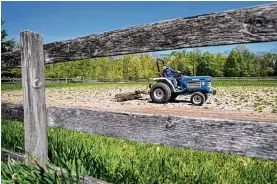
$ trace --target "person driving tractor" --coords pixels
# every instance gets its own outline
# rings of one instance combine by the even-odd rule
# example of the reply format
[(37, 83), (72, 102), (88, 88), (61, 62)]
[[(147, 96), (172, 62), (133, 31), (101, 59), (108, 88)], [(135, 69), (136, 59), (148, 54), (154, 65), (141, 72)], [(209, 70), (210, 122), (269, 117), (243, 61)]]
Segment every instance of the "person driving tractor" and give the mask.
[(173, 76), (174, 73), (181, 73), (178, 71), (176, 71), (169, 67), (168, 65), (164, 64), (163, 69), (162, 76), (172, 81), (172, 82), (174, 86), (174, 87), (178, 89), (177, 81)]

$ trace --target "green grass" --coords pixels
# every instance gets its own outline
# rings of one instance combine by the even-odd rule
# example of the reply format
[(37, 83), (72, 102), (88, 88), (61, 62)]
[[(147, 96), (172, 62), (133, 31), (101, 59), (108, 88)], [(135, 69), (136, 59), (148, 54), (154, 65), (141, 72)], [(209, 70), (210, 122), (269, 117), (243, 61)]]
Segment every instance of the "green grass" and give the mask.
[(222, 79), (214, 79), (212, 83), (212, 86), (219, 87), (243, 86), (249, 86), (266, 87), (277, 87), (277, 80), (271, 79), (260, 79), (259, 81), (256, 79)]
[[(112, 83), (108, 82), (106, 83), (94, 83), (90, 84), (84, 83), (50, 83), (46, 85), (46, 88), (55, 88), (72, 87), (80, 87), (85, 88), (83, 87), (94, 88), (100, 88), (98, 87), (106, 88), (110, 88), (122, 86), (123, 87), (133, 86), (134, 87), (141, 85), (147, 87), (148, 85), (148, 83), (144, 82), (140, 82), (134, 83), (136, 82), (120, 83)], [(1, 90), (21, 90), (22, 88), (22, 84), (18, 83), (19, 84), (2, 84), (1, 86)]]
[[(269, 87), (277, 87), (277, 79), (260, 79), (259, 81), (256, 79), (221, 79), (215, 78), (214, 80), (213, 78), (212, 86), (215, 87), (222, 87), (243, 86), (250, 86)], [(51, 83), (47, 84), (46, 88), (52, 88), (73, 87), (84, 87), (95, 88), (104, 87), (102, 88), (111, 87), (116, 87), (120, 86), (124, 87), (133, 86), (137, 86), (139, 85), (147, 87), (148, 86), (148, 82), (135, 82), (119, 83), (107, 82), (105, 83), (94, 83), (90, 84), (84, 83)], [(22, 88), (21, 82), (16, 84), (1, 84), (1, 90), (21, 90)], [(150, 81), (150, 83), (155, 84), (155, 81)]]
[[(62, 129), (48, 128), (49, 156), (50, 161), (56, 165), (73, 170), (78, 170), (78, 172), (98, 178), (113, 183), (159, 183), (163, 184), (168, 183), (195, 183), (204, 184), (217, 183), (248, 184), (259, 184), (264, 183), (277, 184), (277, 162), (268, 160), (251, 158), (242, 156), (232, 156), (227, 154), (223, 154), (199, 151), (188, 150), (177, 148), (134, 142), (125, 140), (85, 134)], [(2, 119), (1, 141), (2, 147), (12, 150), (20, 151), (16, 146), (23, 147), (24, 138), (23, 131), (23, 124), (19, 122), (13, 122)]]
[(38, 164), (37, 162), (33, 165), (26, 165), (17, 161), (11, 160), (10, 160), (6, 162), (1, 161), (1, 181), (2, 183), (17, 184), (41, 184), (39, 183), (46, 184), (50, 184), (71, 183), (79, 183), (80, 179), (77, 175), (73, 176), (70, 172), (68, 172), (67, 176), (56, 173), (57, 169), (47, 165), (47, 168), (45, 169)]
[(14, 84), (7, 84), (1, 83), (1, 91), (8, 90), (21, 90), (22, 89), (22, 85), (18, 83)]

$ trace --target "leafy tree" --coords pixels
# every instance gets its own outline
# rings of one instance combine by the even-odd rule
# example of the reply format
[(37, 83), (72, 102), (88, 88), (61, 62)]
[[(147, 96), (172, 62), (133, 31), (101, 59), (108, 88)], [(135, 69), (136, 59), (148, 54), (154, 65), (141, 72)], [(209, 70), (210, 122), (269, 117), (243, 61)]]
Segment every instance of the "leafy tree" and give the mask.
[[(12, 51), (12, 49), (16, 46), (15, 41), (14, 39), (7, 39), (8, 34), (6, 30), (5, 29), (1, 29), (1, 53)], [(20, 69), (18, 68), (12, 68), (14, 69), (10, 69), (1, 71), (1, 76), (4, 77), (12, 77), (10, 78), (16, 77), (16, 78), (20, 77), (21, 73)], [(3, 28), (3, 26), (5, 22), (1, 18), (1, 25)]]
[(222, 54), (218, 54), (215, 56), (215, 60), (213, 64), (213, 68), (214, 68), (212, 76), (215, 76), (220, 77), (224, 76), (224, 68), (227, 58), (228, 57)]
[(213, 77), (216, 76), (221, 76), (223, 75), (222, 68), (222, 63), (224, 63), (224, 58), (220, 56), (215, 55), (208, 52), (205, 52), (200, 58), (197, 69), (197, 74), (200, 75), (208, 75)]
[(149, 54), (141, 54), (139, 57), (139, 78), (149, 78), (158, 76), (156, 75), (157, 71), (157, 67), (156, 66), (154, 57), (153, 57)]
[[(15, 44), (15, 40), (13, 39), (7, 39), (8, 34), (6, 30), (5, 29), (1, 29), (1, 51), (2, 53), (12, 51), (13, 47), (14, 49)], [(4, 22), (1, 18), (1, 24), (2, 28), (3, 26), (5, 22), (5, 20)]]
[(260, 64), (261, 68), (260, 73), (261, 76), (270, 76), (274, 74), (274, 67), (275, 63), (274, 63), (276, 58), (274, 58), (274, 54), (270, 53), (265, 53), (262, 58), (262, 60)]
[(198, 65), (200, 61), (201, 56), (201, 52), (200, 49), (196, 48), (195, 50), (194, 48), (194, 51), (189, 53), (189, 58), (192, 65), (193, 70), (191, 71), (194, 73), (191, 73), (195, 76), (198, 74), (196, 73)]
[(245, 62), (243, 57), (239, 52), (234, 49), (233, 49), (229, 55), (226, 61), (224, 71), (224, 75), (227, 77), (240, 77), (245, 76)]
[(254, 62), (253, 64), (254, 53), (252, 53), (246, 45), (237, 45), (234, 49), (242, 55), (244, 59), (244, 61), (245, 62), (241, 63), (241, 70), (243, 70), (243, 74), (241, 75), (246, 76), (252, 76), (256, 75), (254, 73)]
[(197, 69), (197, 74), (200, 75), (211, 75), (212, 73), (212, 65), (213, 61), (212, 54), (211, 54), (207, 52), (206, 52), (200, 57)]

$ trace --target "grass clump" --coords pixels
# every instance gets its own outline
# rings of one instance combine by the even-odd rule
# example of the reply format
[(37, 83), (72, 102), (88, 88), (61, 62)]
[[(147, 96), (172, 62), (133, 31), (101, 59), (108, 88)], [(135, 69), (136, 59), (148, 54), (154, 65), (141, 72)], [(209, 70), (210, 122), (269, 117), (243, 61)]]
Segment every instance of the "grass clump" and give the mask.
[(21, 184), (45, 184), (76, 183), (80, 183), (80, 177), (76, 174), (74, 175), (71, 173), (65, 170), (62, 173), (57, 170), (49, 165), (47, 165), (45, 169), (38, 164), (37, 162), (33, 165), (26, 165), (17, 161), (11, 160), (10, 160), (6, 162), (1, 161), (1, 181), (2, 183)]

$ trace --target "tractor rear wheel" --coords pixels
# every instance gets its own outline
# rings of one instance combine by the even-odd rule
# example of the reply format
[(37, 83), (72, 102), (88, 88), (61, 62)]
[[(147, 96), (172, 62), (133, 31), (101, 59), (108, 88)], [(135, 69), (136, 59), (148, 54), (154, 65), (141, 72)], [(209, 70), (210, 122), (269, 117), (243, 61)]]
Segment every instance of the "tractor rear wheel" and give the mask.
[(201, 106), (205, 101), (205, 96), (200, 92), (197, 92), (193, 93), (191, 97), (191, 101), (194, 105), (199, 106)]
[(169, 101), (173, 101), (177, 98), (178, 94), (172, 93), (171, 92), (171, 96)]
[(208, 96), (209, 95), (205, 94), (204, 93), (205, 101), (207, 101), (208, 97)]
[(150, 96), (153, 102), (158, 103), (167, 103), (169, 100), (171, 96), (171, 92), (170, 88), (165, 84), (163, 83), (159, 83), (152, 86), (152, 87), (150, 91)]

